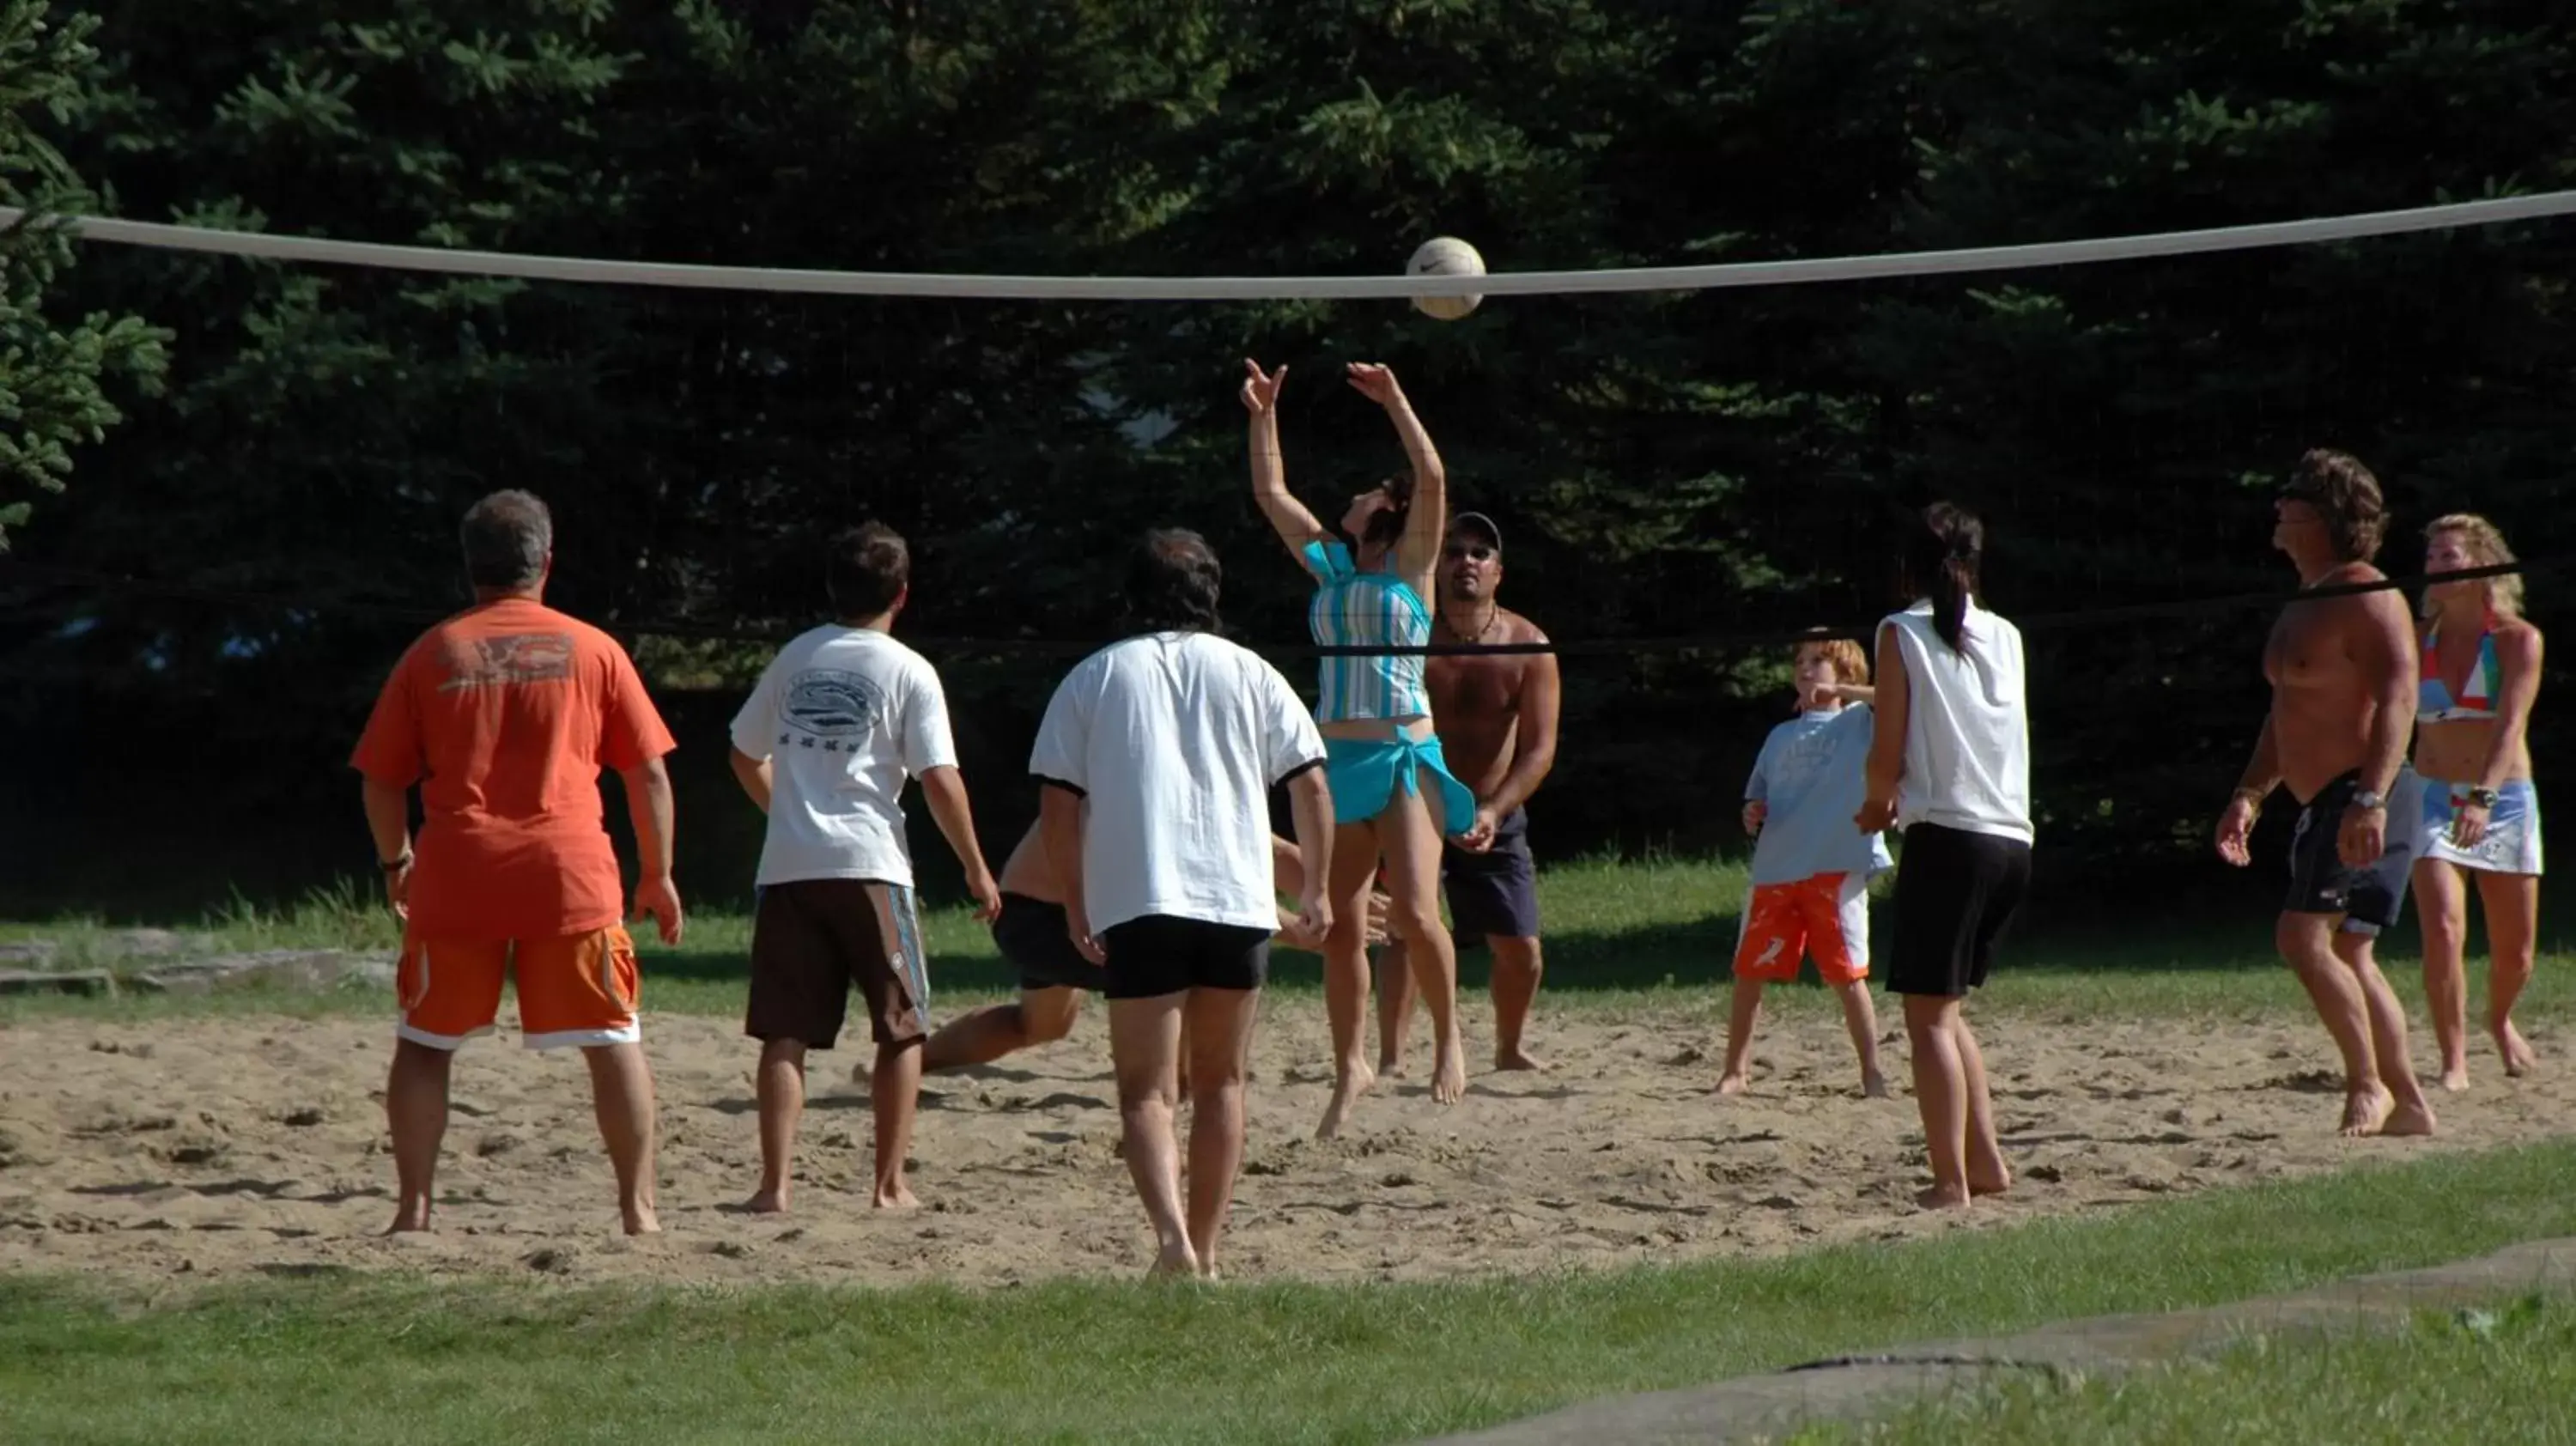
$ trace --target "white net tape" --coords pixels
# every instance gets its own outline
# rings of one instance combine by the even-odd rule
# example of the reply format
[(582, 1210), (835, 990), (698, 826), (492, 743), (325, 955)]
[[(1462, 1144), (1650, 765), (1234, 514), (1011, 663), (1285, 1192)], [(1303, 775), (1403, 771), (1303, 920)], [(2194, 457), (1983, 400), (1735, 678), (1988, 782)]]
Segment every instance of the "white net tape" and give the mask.
[[(1141, 301), (1367, 300), (1443, 296), (1471, 290), (1484, 296), (1679, 291), (1987, 272), (2305, 244), (2576, 215), (2576, 190), (2276, 223), (2021, 245), (1782, 261), (1600, 270), (1503, 272), (1479, 276), (1223, 277), (999, 276), (731, 267), (502, 253), (288, 236), (81, 216), (51, 217), (83, 240), (283, 261), (615, 285), (809, 294), (1032, 300)], [(16, 226), (26, 213), (0, 206), (0, 226)]]

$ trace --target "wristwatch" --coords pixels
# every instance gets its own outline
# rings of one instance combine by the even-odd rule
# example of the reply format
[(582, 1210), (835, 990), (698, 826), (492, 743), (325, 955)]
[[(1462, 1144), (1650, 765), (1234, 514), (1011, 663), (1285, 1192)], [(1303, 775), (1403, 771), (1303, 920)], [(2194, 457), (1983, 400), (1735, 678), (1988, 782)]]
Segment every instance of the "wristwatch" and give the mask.
[(2466, 801), (2471, 805), (2492, 810), (2499, 800), (2498, 790), (2482, 786), (2474, 786), (2465, 790)]
[(2359, 789), (2353, 796), (2351, 806), (2368, 811), (2384, 810), (2386, 806), (2385, 798), (2377, 791), (2366, 789)]
[(406, 848), (399, 856), (391, 860), (380, 860), (380, 870), (389, 875), (407, 868), (413, 863), (414, 855), (411, 849)]

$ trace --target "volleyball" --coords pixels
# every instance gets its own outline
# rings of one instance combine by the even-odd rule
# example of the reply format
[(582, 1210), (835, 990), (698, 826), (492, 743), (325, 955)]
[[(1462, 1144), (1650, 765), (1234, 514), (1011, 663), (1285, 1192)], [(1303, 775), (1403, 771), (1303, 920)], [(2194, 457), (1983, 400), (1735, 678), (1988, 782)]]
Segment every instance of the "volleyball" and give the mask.
[[(1406, 266), (1407, 276), (1450, 276), (1471, 277), (1485, 275), (1485, 267), (1480, 254), (1467, 242), (1451, 237), (1438, 237), (1423, 243), (1413, 254)], [(1482, 300), (1479, 294), (1454, 296), (1415, 296), (1411, 304), (1424, 314), (1443, 321), (1460, 319), (1472, 312)]]

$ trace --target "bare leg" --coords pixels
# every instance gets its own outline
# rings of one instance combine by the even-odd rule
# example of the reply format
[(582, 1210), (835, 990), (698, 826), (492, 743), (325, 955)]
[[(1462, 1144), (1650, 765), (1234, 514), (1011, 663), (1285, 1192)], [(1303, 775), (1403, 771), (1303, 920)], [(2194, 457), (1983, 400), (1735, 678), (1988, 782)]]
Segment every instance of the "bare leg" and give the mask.
[(1380, 1048), (1377, 1072), (1382, 1076), (1401, 1079), (1405, 1072), (1404, 1056), (1407, 1049), (1418, 991), (1401, 940), (1388, 942), (1379, 956), (1376, 969), (1380, 1035)]
[(1740, 1095), (1747, 1087), (1747, 1057), (1759, 1014), (1764, 986), (1762, 981), (1739, 974), (1734, 978), (1725, 1057), (1717, 1092), (1721, 1095)]
[(1966, 1180), (1971, 1196), (2005, 1193), (2013, 1180), (2000, 1148), (1981, 1047), (1965, 1017), (1963, 1007), (1953, 1014), (1952, 1030), (1961, 1063), (1966, 1099)]
[(1259, 999), (1259, 990), (1192, 989), (1183, 1011), (1191, 1026), (1188, 1071), (1194, 1078), (1191, 1134), (1188, 1146), (1188, 1232), (1200, 1276), (1212, 1280), (1217, 1277), (1218, 1242), (1231, 1204), (1241, 1164), (1245, 1131), (1244, 1078)]
[(878, 1045), (871, 1085), (872, 1110), (874, 1117), (875, 1179), (871, 1204), (878, 1209), (906, 1209), (918, 1205), (903, 1176), (916, 1112), (922, 1060), (922, 1039)]
[(1965, 1209), (1970, 1204), (1971, 1192), (1967, 1177), (1967, 1145), (1970, 1113), (1964, 1063), (1958, 1041), (1959, 997), (1908, 995), (1903, 997), (1913, 1074), (1934, 1183), (1931, 1189), (1918, 1194), (1918, 1202), (1926, 1209)]
[(1540, 987), (1544, 969), (1541, 941), (1536, 937), (1488, 936), (1487, 945), (1492, 957), (1491, 992), (1495, 1010), (1496, 1032), (1495, 1068), (1499, 1070), (1544, 1070), (1548, 1066), (1526, 1051), (1523, 1043), (1526, 1026)]
[(2442, 860), (2428, 859), (2417, 862), (2412, 871), (2412, 889), (2421, 921), (2423, 982), (2429, 1015), (2441, 1059), (2441, 1087), (2452, 1092), (2467, 1088), (2469, 1081), (2466, 1063), (2466, 991), (2464, 973), (2466, 898), (2456, 867)]
[(434, 1048), (406, 1039), (397, 1039), (387, 1085), (386, 1109), (398, 1179), (398, 1207), (388, 1233), (428, 1230), (431, 1226), (432, 1193), (436, 1164), (448, 1118), (452, 1051)]
[(2521, 1077), (2534, 1066), (2537, 1057), (2512, 1023), (2511, 1012), (2534, 968), (2540, 881), (2536, 876), (2480, 872), (2476, 879), (2487, 926), (2490, 955), (2487, 1021), (2509, 1077)]
[(923, 1047), (921, 1069), (926, 1074), (986, 1063), (1023, 1049), (1065, 1038), (1080, 1010), (1080, 992), (1067, 986), (1023, 991), (1018, 1003), (982, 1007), (964, 1014), (933, 1034)]
[(2380, 1082), (2366, 1006), (2358, 977), (2336, 957), (2333, 943), (2336, 915), (2284, 912), (2276, 925), (2276, 946), (2309, 994), (2343, 1061), (2346, 1096), (2341, 1132), (2348, 1136), (2375, 1134), (2394, 1106), (2396, 1100)]
[(803, 1105), (806, 1046), (800, 1041), (780, 1038), (764, 1041), (756, 1079), (762, 1171), (759, 1187), (743, 1208), (755, 1213), (780, 1213), (788, 1208), (794, 1157), (794, 1143)]
[(1439, 916), (1439, 871), (1443, 847), (1431, 800), (1436, 794), (1433, 777), (1426, 769), (1419, 774), (1420, 796), (1398, 792), (1379, 821), (1379, 837), (1392, 897), (1388, 920), (1390, 932), (1405, 941), (1407, 958), (1433, 1026), (1436, 1054), (1431, 1094), (1436, 1103), (1450, 1104), (1463, 1097), (1466, 1083), (1463, 1035), (1457, 1008), (1455, 944)]
[(1108, 1006), (1111, 1051), (1119, 1096), (1127, 1166), (1157, 1238), (1158, 1254), (1152, 1273), (1158, 1276), (1195, 1277), (1198, 1265), (1182, 1210), (1174, 1121), (1180, 1024), (1188, 994), (1182, 992), (1141, 999), (1110, 1000)]
[(2368, 1013), (2379, 1081), (2396, 1103), (2381, 1125), (2380, 1133), (2399, 1136), (2433, 1134), (2435, 1117), (2412, 1065), (2408, 1039), (2408, 1023), (2401, 1003), (2375, 963), (2372, 936), (2340, 931), (2334, 936), (2334, 954), (2357, 978)]
[(1378, 849), (1376, 828), (1366, 823), (1348, 823), (1336, 827), (1329, 891), (1334, 918), (1325, 943), (1325, 995), (1336, 1070), (1335, 1085), (1315, 1138), (1326, 1140), (1336, 1137), (1360, 1098), (1376, 1081), (1365, 1054), (1365, 1032), (1371, 968), (1366, 949), (1367, 901), (1375, 875)]
[(624, 1231), (630, 1235), (659, 1233), (654, 1180), (656, 1115), (653, 1081), (641, 1043), (627, 1043), (582, 1048), (592, 1080), (596, 1118), (615, 1171)]
[[(1863, 1092), (1866, 1098), (1886, 1098), (1888, 1091), (1879, 1063), (1876, 1016), (1866, 977), (1836, 986), (1845, 1022), (1861, 1068)], [(1981, 1066), (1971, 1065), (1976, 1076), (1971, 1085), (1972, 1098), (1983, 1098)], [(1973, 1062), (1975, 1056), (1973, 1040), (1968, 1040), (1962, 1058)], [(1971, 1180), (1975, 1179), (1974, 1164), (1971, 1160)]]

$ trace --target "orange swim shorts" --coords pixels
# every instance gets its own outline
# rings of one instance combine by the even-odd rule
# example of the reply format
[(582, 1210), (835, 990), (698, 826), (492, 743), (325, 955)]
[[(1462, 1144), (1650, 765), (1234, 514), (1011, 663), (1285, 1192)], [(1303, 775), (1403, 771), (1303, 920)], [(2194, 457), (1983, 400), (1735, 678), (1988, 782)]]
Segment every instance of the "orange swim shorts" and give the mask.
[(525, 1046), (536, 1049), (601, 1046), (640, 1040), (638, 969), (630, 936), (621, 926), (557, 938), (492, 942), (451, 942), (406, 935), (397, 975), (401, 1038), (433, 1048), (454, 1050), (472, 1036), (490, 1032), (496, 1021), (505, 975), (514, 976)]
[(1791, 883), (1755, 885), (1747, 902), (1733, 968), (1737, 977), (1770, 983), (1794, 980), (1804, 955), (1815, 958), (1819, 975), (1827, 984), (1847, 984), (1867, 977), (1869, 964), (1866, 875), (1829, 872)]

